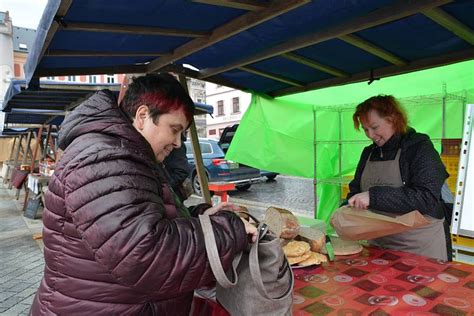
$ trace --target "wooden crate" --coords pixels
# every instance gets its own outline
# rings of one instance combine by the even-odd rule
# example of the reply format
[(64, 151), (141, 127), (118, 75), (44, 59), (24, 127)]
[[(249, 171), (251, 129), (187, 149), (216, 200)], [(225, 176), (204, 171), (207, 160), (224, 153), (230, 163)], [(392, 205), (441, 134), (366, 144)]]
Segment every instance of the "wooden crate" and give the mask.
[(459, 156), (461, 145), (462, 139), (460, 138), (456, 138), (454, 139), (442, 139), (442, 156)]
[(447, 183), (450, 190), (454, 195), (455, 193), (458, 173), (459, 157), (459, 153), (457, 156), (443, 155), (441, 155), (441, 159), (443, 162), (449, 175), (449, 178), (447, 179)]
[(341, 198), (342, 200), (346, 198), (346, 197), (349, 192), (349, 182), (353, 180), (354, 176), (352, 175), (350, 176), (344, 176), (341, 185)]

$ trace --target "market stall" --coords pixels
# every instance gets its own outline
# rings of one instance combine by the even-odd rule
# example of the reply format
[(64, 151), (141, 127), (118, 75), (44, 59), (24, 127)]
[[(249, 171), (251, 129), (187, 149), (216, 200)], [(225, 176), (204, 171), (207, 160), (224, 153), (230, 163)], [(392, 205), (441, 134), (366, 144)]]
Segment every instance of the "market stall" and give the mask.
[[(153, 1), (141, 1), (135, 14), (130, 15), (127, 2), (118, 2), (111, 6), (104, 2), (91, 5), (87, 3), (55, 0), (49, 2), (39, 28), (35, 44), (25, 67), (27, 80), (34, 84), (37, 77), (80, 74), (117, 73), (140, 73), (169, 71), (273, 97), (288, 95), (310, 90), (357, 82), (368, 82), (373, 88), (381, 85), (386, 77), (472, 59), (474, 38), (470, 16), (473, 11), (472, 2), (432, 1), (365, 1), (343, 2), (295, 0), (282, 2), (246, 3), (231, 1), (176, 1), (158, 4)], [(270, 149), (259, 155), (255, 167), (266, 166), (262, 169), (297, 175), (302, 173), (291, 170), (292, 161), (287, 160), (276, 163), (274, 158), (280, 156)], [(271, 127), (280, 123), (273, 121), (262, 125), (284, 136), (302, 128), (294, 128), (302, 124)], [(313, 148), (297, 139), (291, 148), (301, 156), (314, 157)], [(245, 140), (241, 146), (235, 146), (233, 160), (245, 162)], [(276, 144), (284, 143), (284, 137), (276, 137), (259, 148), (277, 148)], [(302, 176), (313, 177), (315, 161), (323, 161), (316, 157)], [(317, 98), (304, 104), (317, 105), (327, 105)], [(432, 77), (426, 82), (418, 82), (413, 89), (431, 84)], [(156, 19), (150, 12), (158, 12), (161, 19)], [(342, 102), (332, 102), (328, 105), (337, 105)], [(293, 104), (287, 103), (288, 108), (293, 109)], [(333, 203), (322, 208), (331, 208)]]
[[(285, 137), (266, 139), (265, 148), (284, 148), (306, 153), (311, 157), (307, 176), (316, 175), (313, 159), (316, 155), (314, 147), (316, 115), (313, 106), (323, 103), (315, 100), (304, 104), (293, 100), (282, 102), (273, 98), (305, 91), (349, 83), (364, 82), (374, 86), (389, 76), (470, 60), (474, 57), (474, 26), (471, 18), (474, 7), (473, 1), (453, 2), (448, 0), (416, 1), (306, 1), (302, 0), (258, 2), (240, 1), (178, 1), (158, 2), (150, 0), (133, 3), (124, 0), (114, 1), (113, 5), (103, 2), (52, 0), (48, 4), (40, 25), (36, 42), (26, 65), (27, 80), (33, 85), (39, 77), (79, 74), (122, 73), (145, 73), (169, 71), (224, 85), (258, 93), (251, 110), (262, 110), (256, 104), (277, 104), (288, 109), (290, 115), (273, 116), (271, 124), (255, 125), (264, 128), (276, 125), (275, 132), (286, 137), (285, 129), (307, 133), (313, 141), (309, 145), (294, 138), (289, 142), (284, 142)], [(376, 268), (375, 260), (388, 268), (386, 272), (399, 275), (413, 271), (416, 280), (429, 280), (435, 291), (451, 294), (448, 290), (453, 288), (471, 291), (473, 269), (462, 264), (428, 263), (427, 258), (410, 257), (408, 263), (404, 254), (388, 253), (367, 249), (358, 260), (366, 258), (367, 268)], [(341, 272), (341, 280), (350, 280), (348, 289), (353, 289), (370, 303), (363, 291), (370, 292), (369, 282), (356, 283), (365, 276), (381, 275), (385, 270), (375, 271), (349, 267), (343, 258), (335, 262), (315, 269), (297, 271), (296, 298), (294, 310), (312, 312), (311, 306), (319, 307), (318, 288), (303, 290), (310, 282), (303, 275), (327, 273), (328, 282), (334, 280), (336, 269)], [(460, 301), (458, 296), (441, 298), (433, 304), (436, 297), (427, 288), (415, 293), (408, 282), (396, 296), (401, 303), (404, 296), (430, 310), (441, 304), (457, 304), (457, 309), (468, 312), (473, 301)], [(357, 305), (356, 314), (366, 312), (366, 304), (348, 296), (344, 300)], [(303, 124), (291, 114), (299, 112), (305, 114), (309, 124)], [(380, 296), (387, 296), (390, 291), (381, 286), (371, 289)], [(386, 305), (379, 311), (394, 311), (393, 305)], [(244, 162), (241, 154), (234, 152), (237, 161)], [(286, 166), (299, 165), (294, 161), (285, 160)], [(338, 156), (337, 152), (327, 151), (323, 154)], [(263, 169), (279, 171), (269, 165)], [(444, 272), (446, 281), (438, 280)], [(403, 282), (399, 277), (389, 282)], [(379, 297), (375, 303), (388, 301)], [(269, 158), (279, 157), (270, 151)], [(306, 104), (311, 104), (309, 116)], [(335, 290), (322, 287), (323, 291)], [(333, 133), (341, 133), (333, 127)], [(463, 278), (456, 274), (459, 269)]]

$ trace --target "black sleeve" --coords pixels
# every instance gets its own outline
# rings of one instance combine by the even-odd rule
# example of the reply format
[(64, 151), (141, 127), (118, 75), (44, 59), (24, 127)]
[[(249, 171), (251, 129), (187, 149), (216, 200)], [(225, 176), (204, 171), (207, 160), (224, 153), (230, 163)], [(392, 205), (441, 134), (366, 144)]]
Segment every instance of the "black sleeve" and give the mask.
[(200, 204), (188, 207), (190, 213), (192, 217), (197, 217), (202, 214), (208, 209), (212, 207), (212, 205), (207, 203), (200, 203)]
[(447, 177), (447, 173), (438, 153), (429, 139), (416, 145), (416, 149), (411, 157), (407, 157), (407, 163), (408, 173), (404, 179), (404, 185), (398, 188), (379, 186), (373, 187), (369, 190), (370, 198), (370, 203), (369, 207), (375, 209), (382, 211), (404, 213), (417, 210), (424, 214), (437, 217), (436, 210), (441, 198), (441, 189), (444, 182)]

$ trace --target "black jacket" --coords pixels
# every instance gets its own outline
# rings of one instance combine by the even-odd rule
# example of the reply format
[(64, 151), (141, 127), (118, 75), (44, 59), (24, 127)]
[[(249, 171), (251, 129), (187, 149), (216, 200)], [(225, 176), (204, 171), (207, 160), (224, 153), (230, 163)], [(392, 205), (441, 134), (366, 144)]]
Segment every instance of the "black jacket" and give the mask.
[(372, 153), (370, 161), (385, 161), (394, 159), (399, 148), (401, 147), (400, 168), (403, 186), (398, 188), (383, 186), (377, 186), (369, 189), (370, 199), (370, 208), (388, 212), (406, 213), (417, 209), (423, 214), (438, 218), (444, 218), (443, 204), (441, 198), (441, 188), (448, 175), (439, 155), (428, 136), (417, 132), (410, 127), (405, 135), (395, 134), (381, 148), (373, 144), (364, 148), (359, 161), (354, 178), (349, 185), (350, 191), (347, 198), (361, 192), (360, 184), (361, 176), (370, 153)]
[(188, 162), (186, 152), (186, 147), (184, 143), (186, 139), (183, 135), (181, 139), (182, 143), (180, 148), (174, 149), (170, 154), (163, 162), (166, 172), (167, 179), (174, 191), (180, 199), (183, 202), (187, 197), (183, 195), (180, 189), (181, 185), (188, 176), (191, 170), (191, 167)]

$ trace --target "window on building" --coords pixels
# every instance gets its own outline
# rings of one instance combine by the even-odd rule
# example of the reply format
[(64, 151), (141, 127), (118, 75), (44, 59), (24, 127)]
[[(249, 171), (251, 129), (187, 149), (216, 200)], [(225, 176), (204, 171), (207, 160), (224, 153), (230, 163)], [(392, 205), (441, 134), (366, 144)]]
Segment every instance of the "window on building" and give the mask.
[(115, 83), (115, 76), (112, 74), (108, 74), (107, 77), (107, 83)]
[(209, 135), (216, 135), (216, 129), (210, 129), (209, 131)]
[(74, 76), (68, 76), (68, 79), (67, 80), (71, 82), (75, 82), (76, 81), (76, 77)]
[(234, 97), (233, 99), (232, 97), (233, 109), (233, 113), (237, 113), (240, 112), (240, 102), (239, 97)]
[(14, 66), (14, 76), (18, 78), (19, 77), (21, 77), (21, 69), (20, 64), (15, 63)]
[(89, 75), (89, 83), (96, 83), (97, 81), (97, 77), (94, 75)]
[(223, 100), (219, 100), (217, 103), (218, 109), (218, 116), (220, 116), (224, 115), (224, 104)]

